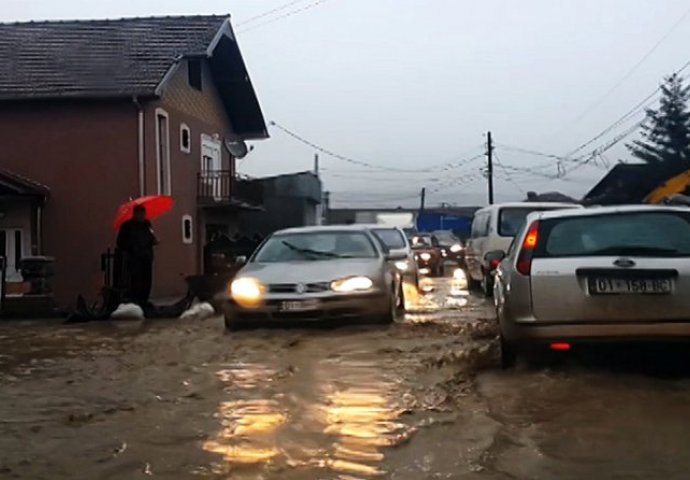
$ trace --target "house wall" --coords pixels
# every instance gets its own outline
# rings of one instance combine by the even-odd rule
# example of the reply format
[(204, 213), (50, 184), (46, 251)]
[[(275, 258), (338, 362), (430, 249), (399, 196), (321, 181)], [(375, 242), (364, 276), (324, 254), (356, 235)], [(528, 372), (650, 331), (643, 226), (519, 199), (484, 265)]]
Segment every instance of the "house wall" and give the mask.
[[(203, 66), (201, 92), (193, 88), (188, 83), (188, 61), (181, 61), (163, 89), (161, 99), (147, 104), (145, 110), (145, 126), (146, 136), (145, 153), (146, 175), (146, 194), (158, 194), (157, 178), (156, 123), (156, 111), (161, 108), (168, 114), (170, 133), (170, 152), (172, 179), (172, 194), (176, 202), (172, 212), (156, 221), (154, 227), (161, 243), (157, 249), (154, 276), (154, 296), (174, 296), (183, 294), (186, 287), (184, 279), (188, 275), (202, 273), (206, 224), (225, 222), (231, 231), (236, 221), (236, 213), (228, 209), (216, 209), (208, 212), (198, 207), (197, 196), (197, 175), (201, 170), (201, 135), (216, 136), (222, 142), (231, 135), (232, 128), (213, 83), (208, 65)], [(182, 240), (182, 219), (183, 215), (191, 215), (194, 222), (195, 232), (193, 244), (184, 244)], [(184, 122), (191, 130), (191, 153), (184, 153), (180, 147), (180, 126)], [(222, 146), (222, 169), (234, 171), (234, 161)]]
[(81, 102), (66, 102), (0, 104), (0, 143), (3, 147), (0, 157), (0, 167), (26, 176), (50, 187), (51, 193), (43, 212), (43, 253), (56, 258), (55, 294), (57, 302), (64, 304), (73, 302), (79, 293), (94, 299), (102, 284), (102, 273), (100, 269), (100, 256), (106, 248), (114, 243), (113, 218), (118, 205), (130, 198), (138, 196), (137, 117), (133, 101), (101, 101)]

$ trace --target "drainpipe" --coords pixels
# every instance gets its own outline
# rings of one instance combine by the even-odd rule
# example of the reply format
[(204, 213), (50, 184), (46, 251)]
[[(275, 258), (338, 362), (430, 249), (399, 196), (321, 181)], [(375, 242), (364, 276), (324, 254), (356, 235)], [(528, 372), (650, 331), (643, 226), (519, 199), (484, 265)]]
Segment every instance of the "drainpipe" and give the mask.
[(133, 102), (137, 108), (138, 112), (138, 161), (139, 183), (139, 196), (145, 196), (145, 169), (144, 146), (144, 109), (138, 98), (134, 95)]

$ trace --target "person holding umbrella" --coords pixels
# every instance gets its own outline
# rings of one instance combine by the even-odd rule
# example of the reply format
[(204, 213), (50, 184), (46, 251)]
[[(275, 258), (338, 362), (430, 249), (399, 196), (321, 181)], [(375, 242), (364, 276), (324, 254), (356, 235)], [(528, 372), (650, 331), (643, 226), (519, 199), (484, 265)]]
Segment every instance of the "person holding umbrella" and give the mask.
[(133, 217), (121, 224), (117, 239), (117, 248), (121, 251), (126, 284), (125, 299), (144, 307), (148, 304), (152, 285), (152, 273), (154, 253), (154, 247), (159, 243), (153, 231), (151, 223), (147, 217), (146, 206), (137, 204), (133, 209)]

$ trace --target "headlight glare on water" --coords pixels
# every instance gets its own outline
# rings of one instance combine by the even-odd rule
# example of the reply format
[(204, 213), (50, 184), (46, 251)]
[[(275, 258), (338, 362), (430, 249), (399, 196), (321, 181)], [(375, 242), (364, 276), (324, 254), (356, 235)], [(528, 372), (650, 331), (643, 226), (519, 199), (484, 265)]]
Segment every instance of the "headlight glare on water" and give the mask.
[(370, 278), (362, 276), (355, 276), (336, 280), (331, 283), (331, 289), (334, 291), (344, 293), (370, 290), (373, 286), (373, 282)]

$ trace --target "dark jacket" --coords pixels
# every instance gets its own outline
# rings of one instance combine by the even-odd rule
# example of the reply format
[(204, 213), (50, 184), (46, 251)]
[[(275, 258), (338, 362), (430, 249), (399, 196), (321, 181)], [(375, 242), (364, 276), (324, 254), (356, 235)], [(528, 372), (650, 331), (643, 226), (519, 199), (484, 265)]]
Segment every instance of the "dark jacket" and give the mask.
[(117, 247), (124, 252), (138, 259), (151, 261), (153, 258), (153, 248), (157, 242), (151, 224), (148, 220), (144, 222), (139, 222), (133, 219), (123, 223), (120, 229), (117, 240)]

